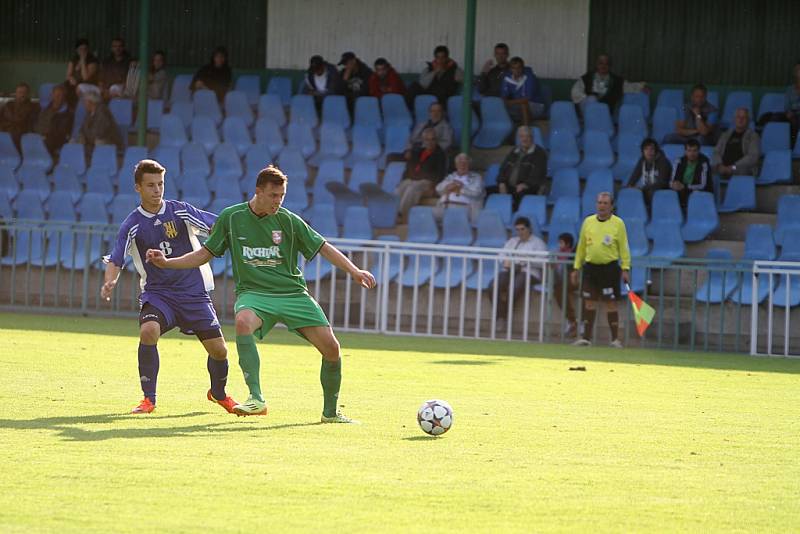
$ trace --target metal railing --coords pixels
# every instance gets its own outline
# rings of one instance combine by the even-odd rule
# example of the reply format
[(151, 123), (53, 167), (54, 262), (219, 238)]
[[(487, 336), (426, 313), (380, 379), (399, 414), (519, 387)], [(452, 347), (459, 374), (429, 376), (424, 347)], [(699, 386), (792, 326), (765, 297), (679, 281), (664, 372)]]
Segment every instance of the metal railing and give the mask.
[[(330, 239), (357, 264), (372, 270), (378, 281), (377, 289), (368, 291), (320, 257), (303, 266), (310, 294), (318, 300), (336, 329), (388, 334), (549, 342), (568, 342), (571, 319), (582, 322), (581, 286), (573, 287), (568, 280), (572, 257), (548, 253), (529, 253), (500, 249), (375, 240)], [(772, 355), (774, 347), (781, 345), (780, 356), (800, 355), (800, 329), (796, 327), (800, 311), (791, 306), (791, 297), (800, 300), (800, 264), (692, 259), (664, 260), (644, 256), (633, 260), (633, 285), (638, 294), (656, 310), (656, 318), (643, 339), (636, 332), (629, 303), (619, 303), (620, 335), (625, 345), (653, 348), (730, 351)], [(116, 237), (116, 227), (105, 225), (44, 223), (36, 221), (13, 221), (0, 224), (0, 241), (7, 250), (0, 263), (0, 309), (131, 316), (138, 312), (139, 278), (130, 264), (124, 269), (111, 302), (104, 302), (99, 295), (104, 269), (100, 259)], [(235, 296), (229, 256), (211, 261), (217, 284), (212, 296), (221, 320), (230, 323)], [(588, 333), (597, 343), (609, 342), (604, 313), (598, 313), (594, 332)], [(777, 287), (786, 292), (783, 306), (776, 305), (774, 295)], [(568, 317), (568, 306), (569, 301), (575, 317)], [(777, 282), (779, 276), (788, 278), (782, 286)]]

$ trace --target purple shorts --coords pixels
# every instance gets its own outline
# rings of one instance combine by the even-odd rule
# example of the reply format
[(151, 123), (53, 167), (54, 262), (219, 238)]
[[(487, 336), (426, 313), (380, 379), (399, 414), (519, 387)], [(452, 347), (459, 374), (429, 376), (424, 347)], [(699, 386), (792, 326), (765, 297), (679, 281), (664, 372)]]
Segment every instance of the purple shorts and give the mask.
[(207, 339), (221, 336), (220, 324), (209, 294), (189, 296), (149, 292), (143, 292), (140, 298), (141, 307), (140, 316), (140, 324), (149, 321), (159, 322), (162, 334), (176, 327), (183, 333), (189, 335), (196, 335), (202, 339)]

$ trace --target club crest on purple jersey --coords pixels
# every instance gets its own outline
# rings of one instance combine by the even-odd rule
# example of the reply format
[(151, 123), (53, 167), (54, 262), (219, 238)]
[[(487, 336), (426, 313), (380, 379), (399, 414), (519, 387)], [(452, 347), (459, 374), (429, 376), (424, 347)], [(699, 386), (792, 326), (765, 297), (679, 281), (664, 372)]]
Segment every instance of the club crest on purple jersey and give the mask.
[(169, 221), (164, 221), (163, 226), (164, 232), (167, 238), (172, 239), (176, 238), (178, 234), (178, 229), (175, 220), (171, 220)]

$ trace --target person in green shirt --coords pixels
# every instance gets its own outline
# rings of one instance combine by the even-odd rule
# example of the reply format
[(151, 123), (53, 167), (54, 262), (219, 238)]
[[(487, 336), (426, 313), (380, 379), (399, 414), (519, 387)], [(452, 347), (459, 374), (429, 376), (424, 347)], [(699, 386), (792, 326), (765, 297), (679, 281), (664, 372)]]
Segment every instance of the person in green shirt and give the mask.
[(176, 258), (167, 258), (161, 250), (153, 249), (147, 251), (147, 261), (161, 268), (184, 269), (195, 268), (230, 251), (237, 298), (235, 305), (236, 342), (240, 366), (250, 393), (247, 401), (234, 407), (236, 415), (267, 415), (267, 406), (260, 387), (260, 360), (254, 337), (262, 339), (277, 322), (282, 322), (292, 331), (308, 340), (322, 355), (320, 379), (323, 390), (324, 404), (321, 421), (325, 423), (356, 423), (336, 410), (341, 380), (340, 346), (321, 307), (308, 293), (306, 283), (298, 264), (298, 252), (309, 262), (319, 253), (336, 267), (346, 272), (358, 283), (368, 289), (374, 288), (377, 282), (371, 273), (358, 267), (295, 214), (281, 206), (286, 193), (287, 176), (277, 167), (269, 166), (258, 173), (254, 195), (249, 201), (225, 208), (220, 214), (206, 242), (200, 249)]

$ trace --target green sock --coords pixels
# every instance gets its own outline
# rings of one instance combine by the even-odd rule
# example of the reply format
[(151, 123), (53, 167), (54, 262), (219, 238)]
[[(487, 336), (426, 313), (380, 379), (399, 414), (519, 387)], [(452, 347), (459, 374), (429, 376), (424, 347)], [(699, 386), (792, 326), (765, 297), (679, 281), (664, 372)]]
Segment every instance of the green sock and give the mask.
[(323, 415), (326, 417), (334, 417), (337, 412), (337, 403), (341, 382), (341, 360), (334, 362), (322, 359), (320, 375), (320, 381), (323, 389), (324, 401)]
[(236, 335), (236, 344), (239, 357), (239, 365), (243, 373), (245, 381), (252, 396), (263, 402), (263, 398), (260, 385), (260, 360), (254, 337), (253, 335)]

